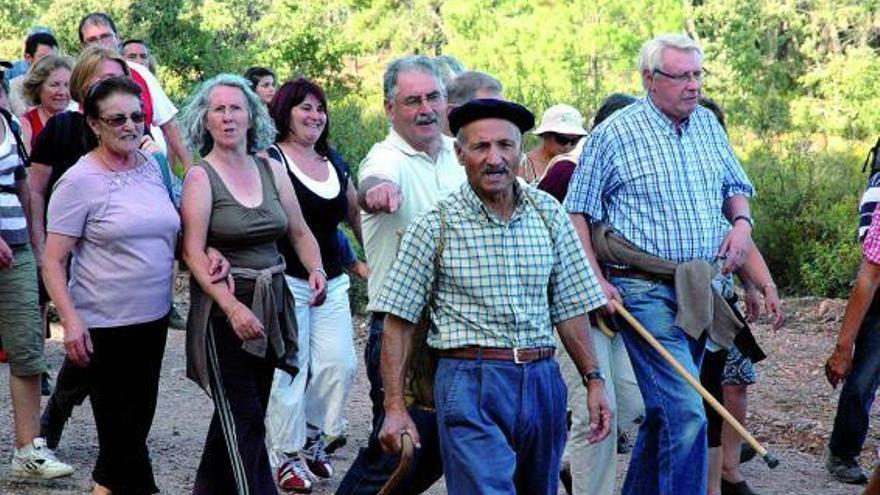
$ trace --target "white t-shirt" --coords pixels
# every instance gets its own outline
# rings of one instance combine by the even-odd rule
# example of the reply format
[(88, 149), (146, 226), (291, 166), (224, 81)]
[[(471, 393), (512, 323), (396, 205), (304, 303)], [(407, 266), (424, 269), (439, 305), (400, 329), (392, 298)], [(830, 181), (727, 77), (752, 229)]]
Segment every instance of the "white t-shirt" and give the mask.
[(465, 171), (456, 158), (452, 139), (443, 135), (443, 146), (435, 162), (427, 153), (414, 150), (392, 127), (385, 140), (374, 145), (359, 166), (359, 181), (371, 176), (389, 180), (399, 186), (403, 198), (399, 209), (393, 214), (361, 212), (365, 253), (371, 273), (368, 282), (368, 292), (370, 304), (374, 301), (387, 273), (395, 260), (400, 239), (405, 229), (415, 217), (431, 209), (437, 202), (456, 190), (466, 179)]
[(153, 120), (150, 132), (160, 149), (167, 155), (167, 144), (160, 127), (173, 119), (178, 110), (162, 88), (160, 83), (156, 77), (144, 66), (133, 62), (127, 61), (130, 70), (137, 72), (140, 77), (146, 82), (152, 104), (153, 116)]

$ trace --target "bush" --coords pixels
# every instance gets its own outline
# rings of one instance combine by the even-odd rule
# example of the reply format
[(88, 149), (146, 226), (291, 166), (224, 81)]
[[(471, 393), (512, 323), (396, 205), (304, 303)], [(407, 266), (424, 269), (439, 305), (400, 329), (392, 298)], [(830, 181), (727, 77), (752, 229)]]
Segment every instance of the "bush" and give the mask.
[(827, 146), (821, 150), (815, 149), (822, 140), (804, 136), (786, 136), (773, 141), (760, 141), (744, 150), (743, 163), (758, 192), (752, 206), (756, 223), (755, 238), (778, 284), (787, 292), (828, 297), (846, 297), (861, 256), (856, 234), (858, 219), (858, 200), (866, 184), (866, 176), (859, 171), (864, 156), (852, 150), (848, 143)]

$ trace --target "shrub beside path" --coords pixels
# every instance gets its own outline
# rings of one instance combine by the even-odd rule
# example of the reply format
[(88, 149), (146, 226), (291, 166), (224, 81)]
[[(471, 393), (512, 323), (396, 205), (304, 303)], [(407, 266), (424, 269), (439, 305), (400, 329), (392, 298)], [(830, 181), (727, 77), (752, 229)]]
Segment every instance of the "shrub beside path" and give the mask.
[[(822, 365), (834, 341), (845, 301), (799, 298), (786, 301), (789, 318), (788, 326), (775, 335), (769, 332), (767, 325), (758, 325), (756, 334), (770, 357), (759, 368), (759, 383), (750, 390), (750, 430), (782, 459), (782, 464), (772, 472), (757, 459), (743, 468), (752, 486), (761, 494), (836, 495), (857, 495), (861, 488), (832, 482), (824, 471), (822, 454), (835, 409), (837, 395), (824, 380)], [(149, 443), (159, 488), (164, 495), (190, 494), (212, 409), (212, 403), (201, 390), (185, 378), (184, 332), (170, 331), (163, 365), (158, 406)], [(5, 432), (0, 444), (0, 495), (79, 495), (91, 492), (90, 473), (97, 451), (97, 439), (88, 402), (76, 410), (66, 429), (57, 453), (62, 460), (72, 463), (77, 469), (74, 477), (46, 482), (23, 482), (9, 479), (6, 474), (13, 444), (11, 410), (8, 398), (8, 366), (1, 365), (0, 373), (0, 431)], [(349, 444), (338, 452), (335, 460), (338, 473), (345, 473), (360, 447), (365, 446), (370, 420), (368, 385), (363, 368), (362, 355), (366, 332), (365, 320), (358, 318), (355, 338), (359, 357), (359, 370), (349, 406)], [(58, 372), (63, 356), (60, 327), (53, 325), (53, 339), (47, 342), (47, 354), (53, 371)], [(877, 445), (880, 419), (875, 412), (863, 460), (866, 468), (874, 457), (871, 453)], [(338, 479), (316, 485), (315, 494), (332, 494)], [(430, 491), (429, 495), (446, 493), (440, 484)], [(620, 463), (622, 475), (630, 459), (623, 456)]]

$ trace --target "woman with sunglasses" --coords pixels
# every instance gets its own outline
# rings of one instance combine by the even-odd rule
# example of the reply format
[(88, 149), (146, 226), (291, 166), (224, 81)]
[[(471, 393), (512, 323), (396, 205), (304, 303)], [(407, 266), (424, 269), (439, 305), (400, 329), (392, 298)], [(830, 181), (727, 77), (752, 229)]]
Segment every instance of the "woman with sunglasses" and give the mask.
[[(151, 155), (139, 150), (145, 122), (139, 86), (128, 77), (113, 77), (101, 80), (88, 90), (83, 109), (94, 147), (60, 178), (50, 199), (43, 271), (47, 289), (58, 309), (64, 331), (65, 346), (69, 360), (79, 367), (90, 366), (89, 389), (100, 449), (92, 475), (95, 483), (93, 494), (145, 494), (158, 493), (146, 443), (156, 406), (160, 368), (165, 346), (173, 280), (173, 261), (180, 220), (163, 182), (160, 166)], [(70, 278), (66, 271), (71, 253)]]
[(583, 118), (580, 112), (575, 108), (565, 104), (558, 104), (551, 107), (544, 112), (540, 125), (532, 133), (538, 135), (541, 139), (541, 144), (525, 154), (519, 170), (519, 175), (528, 182), (535, 184), (543, 178), (549, 162), (558, 155), (571, 152), (583, 136), (587, 135), (587, 131), (583, 127)]

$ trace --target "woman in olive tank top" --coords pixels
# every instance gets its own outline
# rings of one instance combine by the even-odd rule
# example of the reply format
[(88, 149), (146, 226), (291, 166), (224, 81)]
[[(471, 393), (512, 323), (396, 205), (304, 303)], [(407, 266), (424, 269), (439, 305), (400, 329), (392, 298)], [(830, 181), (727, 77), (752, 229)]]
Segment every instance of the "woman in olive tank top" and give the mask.
[[(187, 331), (187, 375), (211, 394), (215, 408), (192, 493), (200, 495), (227, 493), (234, 485), (238, 494), (249, 493), (253, 495), (277, 494), (265, 447), (264, 417), (275, 367), (295, 374), (297, 336), (292, 296), (283, 281), (284, 262), (276, 243), (286, 235), (300, 261), (307, 269), (315, 304), (323, 301), (326, 282), (318, 244), (304, 221), (291, 183), (279, 162), (265, 160), (254, 153), (271, 145), (275, 131), (265, 107), (242, 77), (225, 74), (204, 82), (183, 112), (182, 127), (192, 147), (199, 150), (204, 160), (186, 176), (181, 211), (184, 232), (183, 256), (193, 274), (190, 314)], [(231, 263), (231, 281), (213, 284), (204, 267), (206, 247), (217, 248)]]

